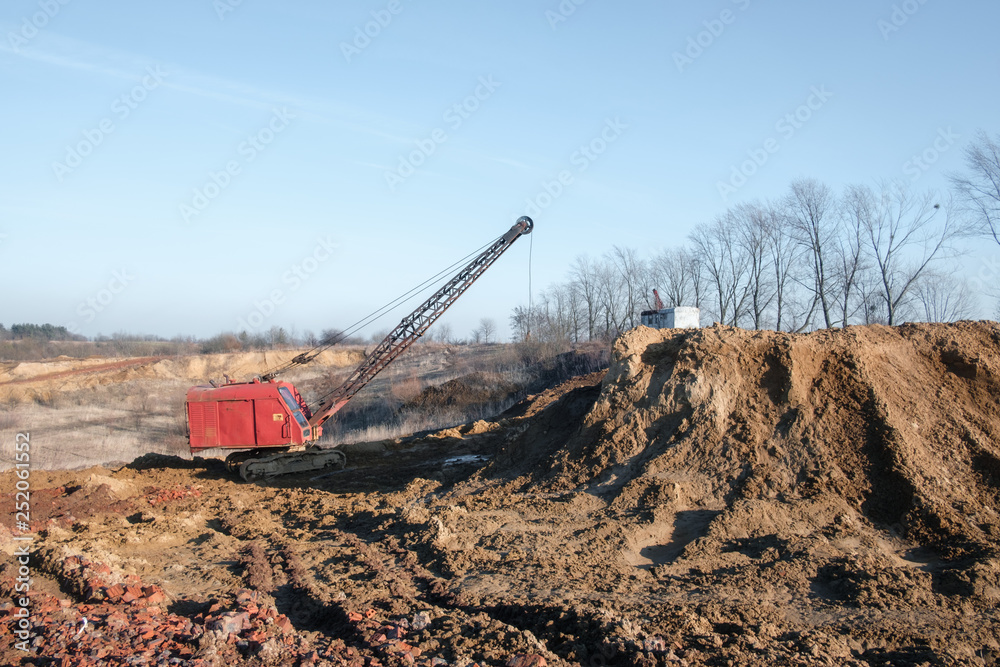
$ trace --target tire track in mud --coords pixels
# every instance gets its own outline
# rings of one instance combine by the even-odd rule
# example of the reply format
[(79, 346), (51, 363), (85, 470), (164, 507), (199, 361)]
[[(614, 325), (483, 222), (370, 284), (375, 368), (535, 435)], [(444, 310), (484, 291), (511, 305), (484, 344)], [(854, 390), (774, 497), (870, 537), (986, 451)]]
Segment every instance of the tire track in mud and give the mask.
[[(424, 566), (417, 550), (406, 547), (396, 535), (413, 526), (382, 528), (371, 524), (382, 517), (351, 517), (354, 529), (329, 528), (309, 530), (309, 541), (300, 543), (286, 534), (272, 537), (266, 550), (256, 529), (243, 529), (241, 538), (247, 540), (238, 551), (240, 575), (247, 586), (273, 597), (277, 610), (289, 618), (297, 630), (335, 637), (358, 649), (371, 650), (371, 639), (357, 632), (351, 617), (363, 609), (374, 609), (382, 617), (414, 625), (412, 620), (425, 613), (429, 622), (420, 636), (422, 645), (450, 656), (482, 654), (483, 638), (492, 635), (507, 645), (519, 635), (523, 649), (556, 657), (544, 649), (530, 630), (537, 624), (518, 623), (511, 606), (473, 605), (451, 589), (451, 582)], [(246, 519), (230, 516), (223, 527), (231, 533), (235, 525), (246, 527)], [(268, 507), (271, 513), (282, 508)]]

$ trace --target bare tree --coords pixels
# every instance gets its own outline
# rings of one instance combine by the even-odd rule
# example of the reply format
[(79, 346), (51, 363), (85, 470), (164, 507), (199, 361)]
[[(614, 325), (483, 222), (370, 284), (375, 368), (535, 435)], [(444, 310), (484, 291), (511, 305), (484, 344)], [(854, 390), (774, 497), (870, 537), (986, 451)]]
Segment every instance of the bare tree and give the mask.
[(630, 328), (637, 325), (644, 293), (648, 293), (646, 276), (645, 263), (639, 258), (636, 250), (615, 245), (608, 256), (608, 260), (621, 277), (623, 289), (625, 318), (624, 323)]
[(593, 262), (585, 254), (576, 258), (570, 268), (570, 280), (571, 284), (582, 300), (586, 315), (586, 327), (588, 340), (592, 340), (595, 336), (599, 307), (599, 293), (597, 269)]
[(871, 255), (879, 284), (878, 295), (884, 305), (886, 324), (897, 324), (899, 310), (906, 302), (918, 281), (931, 267), (932, 263), (951, 251), (950, 242), (956, 237), (958, 230), (947, 206), (943, 212), (932, 191), (917, 197), (902, 183), (883, 182), (877, 195), (869, 190), (861, 195), (865, 201), (863, 225), (868, 251)]
[(842, 198), (840, 207), (841, 233), (835, 248), (835, 275), (839, 300), (838, 307), (840, 311), (841, 326), (847, 326), (850, 320), (863, 307), (860, 286), (864, 274), (869, 268), (864, 253), (865, 222), (870, 205), (869, 196), (870, 191), (856, 186), (849, 186)]
[(598, 318), (603, 321), (601, 335), (605, 338), (612, 338), (622, 331), (625, 325), (625, 319), (622, 314), (624, 310), (621, 306), (623, 301), (622, 297), (623, 283), (621, 276), (606, 259), (595, 266), (595, 274), (597, 285), (597, 306)]
[(747, 313), (754, 330), (763, 329), (765, 312), (774, 300), (775, 293), (770, 270), (771, 266), (768, 255), (768, 237), (771, 220), (769, 212), (765, 206), (759, 203), (739, 204), (734, 211), (736, 226), (736, 241), (739, 246), (739, 250), (747, 265), (747, 282), (746, 291), (748, 296)]
[(832, 214), (834, 199), (829, 187), (814, 179), (801, 179), (793, 182), (785, 202), (791, 224), (798, 242), (808, 251), (812, 272), (812, 290), (819, 302), (826, 327), (832, 326), (829, 271), (827, 255), (837, 234), (837, 220)]
[(775, 312), (775, 329), (780, 331), (788, 321), (787, 311), (792, 298), (791, 291), (794, 285), (794, 277), (798, 270), (802, 253), (801, 248), (792, 237), (788, 218), (784, 212), (773, 204), (769, 204), (767, 210), (767, 224), (765, 230), (765, 243), (771, 272), (773, 277)]
[(570, 283), (552, 285), (541, 294), (530, 315), (531, 337), (536, 340), (549, 342), (560, 341), (574, 342), (578, 340), (579, 331), (582, 327), (582, 307), (578, 301), (576, 292)]
[[(510, 323), (513, 336), (516, 341), (521, 342), (528, 340), (531, 335), (533, 314), (526, 306), (516, 306), (510, 318)], [(476, 336), (475, 330), (472, 337)]]
[(666, 306), (670, 307), (681, 306), (699, 306), (701, 288), (698, 261), (687, 247), (665, 249), (650, 261), (650, 268), (653, 280), (657, 285)]
[(706, 292), (706, 283), (705, 274), (702, 261), (694, 252), (687, 251), (688, 260), (687, 271), (692, 287), (693, 301), (688, 302), (687, 304), (701, 309), (703, 297)]
[(700, 262), (715, 300), (716, 313), (720, 322), (736, 326), (743, 311), (747, 295), (747, 263), (745, 257), (741, 255), (737, 239), (737, 223), (733, 212), (729, 211), (725, 215), (717, 217), (712, 223), (700, 225), (693, 231), (690, 238), (693, 246), (693, 252)]
[(495, 341), (497, 329), (496, 321), (491, 318), (485, 317), (480, 320), (479, 325), (472, 333), (474, 342), (488, 344)]
[(882, 288), (876, 270), (863, 275), (858, 285), (861, 296), (861, 320), (864, 325), (879, 324), (887, 324), (887, 312), (884, 298), (882, 298)]
[(558, 300), (565, 335), (565, 339), (573, 343), (577, 343), (581, 341), (585, 317), (585, 306), (581, 295), (572, 283), (561, 284), (555, 296)]
[(451, 324), (445, 322), (441, 322), (434, 327), (435, 331), (433, 333), (433, 339), (441, 343), (451, 343), (453, 338), (453, 330)]
[(965, 162), (970, 173), (966, 175), (954, 175), (950, 177), (957, 194), (959, 203), (971, 216), (972, 227), (974, 232), (989, 235), (1000, 245), (1000, 135), (992, 139), (983, 129), (976, 134), (974, 141), (965, 150)]
[(957, 279), (947, 274), (935, 271), (927, 271), (918, 282), (915, 290), (919, 301), (924, 311), (924, 319), (929, 322), (950, 322), (970, 318), (975, 310), (976, 300), (966, 281)]

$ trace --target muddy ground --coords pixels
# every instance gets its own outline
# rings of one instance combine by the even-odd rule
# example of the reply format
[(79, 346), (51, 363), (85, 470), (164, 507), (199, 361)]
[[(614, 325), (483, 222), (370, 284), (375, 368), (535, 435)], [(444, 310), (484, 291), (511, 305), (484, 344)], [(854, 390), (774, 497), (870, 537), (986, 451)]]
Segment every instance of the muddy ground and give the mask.
[[(250, 484), (231, 478), (218, 461), (149, 455), (117, 470), (32, 471), (31, 651), (18, 652), (16, 605), (0, 606), (0, 664), (102, 664), (664, 665), (880, 665), (995, 664), (1000, 655), (1000, 325), (988, 323), (851, 328), (795, 335), (715, 327), (691, 332), (632, 330), (615, 342), (609, 372), (582, 376), (523, 401), (493, 420), (406, 438), (350, 445), (346, 470)], [(4, 511), (0, 542), (9, 554), (18, 547), (12, 511)], [(0, 585), (8, 599), (16, 582), (16, 561), (5, 556)]]

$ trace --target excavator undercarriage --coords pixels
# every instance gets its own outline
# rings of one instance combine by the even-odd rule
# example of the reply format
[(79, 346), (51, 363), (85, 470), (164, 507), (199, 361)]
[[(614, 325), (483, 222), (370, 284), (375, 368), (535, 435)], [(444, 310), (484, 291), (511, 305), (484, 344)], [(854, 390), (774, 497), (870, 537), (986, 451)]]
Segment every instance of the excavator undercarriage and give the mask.
[(255, 450), (236, 452), (226, 457), (226, 467), (230, 472), (238, 473), (240, 477), (247, 481), (272, 478), (281, 475), (293, 473), (342, 469), (346, 466), (347, 456), (337, 449), (328, 449), (312, 446), (295, 451), (289, 449)]

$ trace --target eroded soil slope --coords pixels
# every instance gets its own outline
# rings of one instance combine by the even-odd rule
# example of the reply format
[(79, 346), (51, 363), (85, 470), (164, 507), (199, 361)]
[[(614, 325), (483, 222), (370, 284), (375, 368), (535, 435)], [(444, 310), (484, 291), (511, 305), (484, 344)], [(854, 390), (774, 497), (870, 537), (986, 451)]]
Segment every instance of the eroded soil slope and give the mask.
[[(616, 343), (613, 363), (597, 402), (568, 437), (546, 438), (551, 426), (540, 422), (504, 450), (487, 471), (499, 476), (521, 473), (519, 485), (552, 491), (584, 489), (614, 500), (618, 507), (641, 508), (645, 498), (667, 499), (679, 510), (688, 502), (726, 512), (753, 502), (774, 512), (805, 499), (829, 503), (849, 520), (863, 517), (952, 559), (992, 553), (1000, 539), (997, 510), (1000, 491), (1000, 330), (995, 323), (961, 323), (953, 325), (911, 325), (900, 327), (854, 327), (799, 336), (716, 328), (673, 335), (642, 328), (629, 331)], [(516, 461), (531, 461), (530, 469), (520, 470)]]
[(635, 329), (615, 342), (610, 371), (582, 377), (529, 398), (494, 420), (414, 437), (351, 446), (346, 471), (249, 484), (230, 479), (216, 462), (150, 456), (121, 469), (35, 473), (35, 524), (37, 658), (8, 651), (9, 661), (68, 656), (77, 665), (99, 657), (103, 664), (417, 664), (548, 664), (722, 665), (847, 664), (851, 665), (994, 664), (1000, 656), (1000, 446), (1000, 327), (993, 322), (860, 328), (793, 335), (717, 327), (685, 332)]

